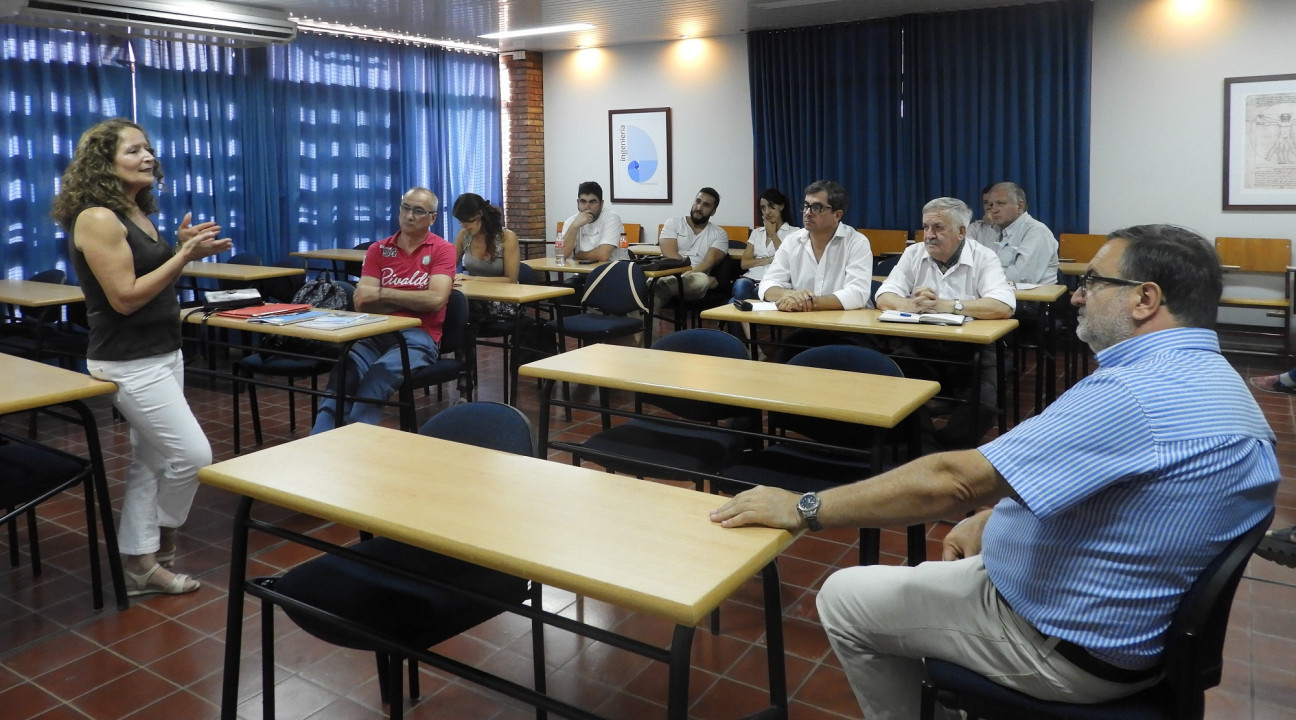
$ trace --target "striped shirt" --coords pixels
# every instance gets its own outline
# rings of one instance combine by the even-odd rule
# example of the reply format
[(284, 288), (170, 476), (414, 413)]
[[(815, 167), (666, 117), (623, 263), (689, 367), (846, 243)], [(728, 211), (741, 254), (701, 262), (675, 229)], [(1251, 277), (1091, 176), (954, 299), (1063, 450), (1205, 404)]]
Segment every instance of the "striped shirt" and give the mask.
[(1274, 451), (1274, 436), (1248, 389), (1220, 353), (1215, 332), (1198, 328), (1177, 328), (1135, 337), (1098, 352), (1099, 370), (1072, 388), (1042, 413), (979, 449), (1017, 493), (997, 505), (983, 535), (983, 559), (992, 582), (1014, 610), (1043, 633), (1081, 645), (1103, 660), (1131, 670), (1158, 664), (1165, 634), (1181, 597), (1207, 564), (1233, 539), (1262, 519), (1270, 506), (1280, 476)]

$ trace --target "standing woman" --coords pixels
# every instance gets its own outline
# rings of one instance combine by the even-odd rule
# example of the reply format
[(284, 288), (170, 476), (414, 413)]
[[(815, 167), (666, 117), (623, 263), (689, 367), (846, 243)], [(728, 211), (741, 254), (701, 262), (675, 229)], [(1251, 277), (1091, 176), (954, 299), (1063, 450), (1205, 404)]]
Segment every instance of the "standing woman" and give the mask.
[(740, 263), (745, 274), (734, 282), (733, 297), (739, 300), (750, 300), (757, 298), (757, 289), (768, 265), (772, 263), (775, 252), (783, 239), (796, 230), (791, 224), (792, 214), (787, 197), (777, 189), (769, 188), (759, 195), (759, 208), (762, 224), (751, 232)]
[(184, 397), (179, 306), (175, 284), (185, 264), (230, 249), (230, 239), (217, 239), (221, 228), (212, 221), (190, 226), (191, 216), (186, 214), (177, 229), (175, 250), (162, 239), (147, 215), (158, 212), (152, 186), (164, 176), (141, 126), (119, 117), (98, 123), (80, 137), (72, 160), (63, 175), (52, 213), (69, 237), (69, 251), (86, 298), (89, 327), (87, 367), (92, 376), (118, 384), (112, 401), (129, 424), (133, 460), (127, 474), (119, 533), (129, 595), (190, 593), (200, 588), (197, 581), (168, 569), (175, 557), (177, 530), (186, 519), (197, 487), (197, 470), (213, 461), (210, 445)]
[[(508, 283), (518, 283), (520, 259), (519, 243), (515, 233), (502, 227), (502, 212), (478, 194), (469, 193), (458, 196), (453, 206), (452, 214), (462, 226), (455, 238), (456, 266), (465, 270), (456, 276), (456, 282), (467, 280)], [(517, 306), (509, 303), (473, 301), (470, 305), (470, 312), (474, 323), (480, 325), (493, 321), (512, 321)]]

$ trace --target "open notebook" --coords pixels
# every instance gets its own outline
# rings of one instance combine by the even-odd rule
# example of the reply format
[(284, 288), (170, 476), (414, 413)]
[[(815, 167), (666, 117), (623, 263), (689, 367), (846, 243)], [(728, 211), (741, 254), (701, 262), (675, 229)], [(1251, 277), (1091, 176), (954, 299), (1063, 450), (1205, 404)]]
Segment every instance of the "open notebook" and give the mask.
[(974, 319), (972, 317), (951, 313), (913, 313), (890, 310), (880, 313), (878, 320), (885, 322), (915, 323), (945, 325), (961, 325)]

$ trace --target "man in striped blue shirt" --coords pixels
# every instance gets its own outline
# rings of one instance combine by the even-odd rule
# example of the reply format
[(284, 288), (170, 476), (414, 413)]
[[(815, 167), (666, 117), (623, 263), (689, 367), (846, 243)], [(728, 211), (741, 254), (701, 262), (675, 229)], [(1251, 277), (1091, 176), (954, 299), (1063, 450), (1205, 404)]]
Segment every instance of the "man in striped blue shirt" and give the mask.
[(938, 519), (994, 504), (953, 528), (944, 542), (945, 562), (909, 567), (852, 567), (832, 574), (817, 597), (820, 618), (868, 719), (917, 717), (922, 656), (947, 659), (1036, 698), (1074, 703), (1101, 702), (1133, 693), (1158, 681), (1165, 632), (1182, 595), (1213, 557), (1269, 511), (1279, 476), (1273, 434), (1243, 381), (1220, 354), (1214, 324), (1222, 283), (1218, 258), (1203, 237), (1181, 228), (1155, 224), (1116, 231), (1094, 258), (1072, 299), (1079, 313), (1078, 335), (1096, 354), (1100, 368), (1040, 414), (976, 450), (930, 455), (866, 481), (800, 497), (778, 489), (758, 488), (740, 494), (711, 514), (726, 526), (760, 524), (793, 529), (833, 526), (895, 526)]

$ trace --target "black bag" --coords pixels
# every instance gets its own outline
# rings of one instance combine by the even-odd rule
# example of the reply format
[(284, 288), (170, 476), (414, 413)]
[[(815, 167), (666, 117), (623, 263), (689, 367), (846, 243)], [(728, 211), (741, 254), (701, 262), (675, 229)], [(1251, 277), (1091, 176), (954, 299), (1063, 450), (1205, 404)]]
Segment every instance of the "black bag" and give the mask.
[[(317, 309), (330, 310), (347, 310), (350, 303), (349, 294), (343, 286), (331, 280), (326, 272), (305, 283), (293, 296), (292, 303), (308, 304)], [(333, 343), (276, 335), (268, 335), (262, 340), (261, 347), (267, 351), (295, 353), (314, 356), (335, 356)]]
[(555, 355), (558, 351), (557, 335), (555, 331), (545, 323), (536, 318), (529, 321), (525, 321), (519, 331), (516, 348), (517, 364), (521, 365)]
[(657, 257), (647, 262), (642, 264), (644, 271), (665, 270), (669, 270), (692, 265), (688, 259), (682, 258)]

